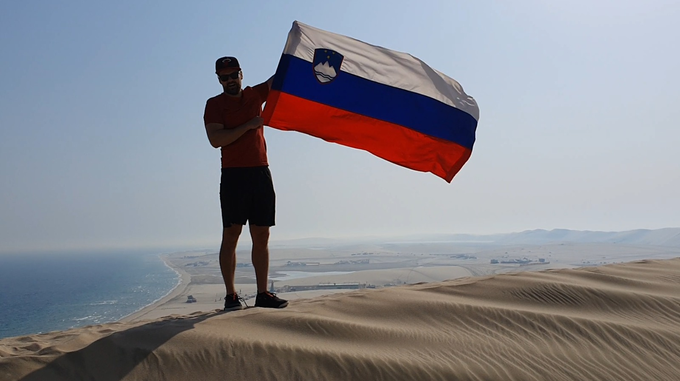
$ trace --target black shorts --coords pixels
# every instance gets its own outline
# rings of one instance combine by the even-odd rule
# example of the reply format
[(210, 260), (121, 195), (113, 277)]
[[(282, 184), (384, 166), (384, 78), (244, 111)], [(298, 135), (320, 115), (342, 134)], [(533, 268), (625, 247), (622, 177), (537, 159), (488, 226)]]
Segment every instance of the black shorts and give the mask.
[(247, 220), (251, 225), (260, 226), (275, 226), (275, 195), (271, 173), (267, 165), (258, 167), (236, 168), (222, 168), (220, 191), (220, 197), (223, 225), (224, 229), (234, 224), (245, 225)]

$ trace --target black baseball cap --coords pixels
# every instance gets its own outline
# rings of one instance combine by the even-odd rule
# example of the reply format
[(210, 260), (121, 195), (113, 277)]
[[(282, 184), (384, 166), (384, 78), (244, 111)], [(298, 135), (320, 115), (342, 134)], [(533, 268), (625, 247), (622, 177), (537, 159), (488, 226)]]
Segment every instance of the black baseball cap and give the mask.
[(220, 70), (227, 69), (235, 69), (240, 70), (240, 66), (238, 60), (234, 57), (230, 57), (226, 56), (228, 57), (222, 57), (218, 59), (217, 60), (215, 65), (216, 71), (218, 74)]

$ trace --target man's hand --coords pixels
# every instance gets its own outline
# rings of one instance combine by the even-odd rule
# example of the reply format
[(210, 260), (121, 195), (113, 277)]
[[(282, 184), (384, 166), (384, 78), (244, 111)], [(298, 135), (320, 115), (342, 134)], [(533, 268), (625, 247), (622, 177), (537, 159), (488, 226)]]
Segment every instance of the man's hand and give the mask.
[(232, 143), (238, 139), (244, 134), (250, 130), (254, 130), (263, 126), (264, 120), (261, 116), (256, 116), (250, 120), (234, 128), (229, 129), (225, 129), (223, 124), (215, 123), (210, 123), (206, 125), (206, 131), (211, 145), (216, 148), (224, 147)]
[(262, 126), (263, 126), (264, 120), (262, 117), (258, 116), (256, 116), (248, 122), (250, 128), (248, 129), (256, 129)]

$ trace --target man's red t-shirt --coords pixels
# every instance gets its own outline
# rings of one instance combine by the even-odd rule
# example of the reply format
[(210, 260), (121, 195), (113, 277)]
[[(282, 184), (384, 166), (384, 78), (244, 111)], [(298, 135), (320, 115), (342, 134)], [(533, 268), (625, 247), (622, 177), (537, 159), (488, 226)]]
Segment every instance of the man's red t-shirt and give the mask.
[[(269, 90), (267, 83), (263, 83), (252, 87), (247, 87), (243, 89), (241, 97), (232, 97), (223, 93), (209, 99), (206, 103), (204, 118), (204, 124), (215, 123), (222, 124), (227, 129), (231, 129), (243, 124), (256, 116), (260, 116), (262, 111), (262, 105), (266, 100)], [(235, 141), (227, 146), (221, 148), (222, 156), (222, 168), (233, 167), (251, 167), (268, 165), (265, 140), (262, 127), (246, 132)]]

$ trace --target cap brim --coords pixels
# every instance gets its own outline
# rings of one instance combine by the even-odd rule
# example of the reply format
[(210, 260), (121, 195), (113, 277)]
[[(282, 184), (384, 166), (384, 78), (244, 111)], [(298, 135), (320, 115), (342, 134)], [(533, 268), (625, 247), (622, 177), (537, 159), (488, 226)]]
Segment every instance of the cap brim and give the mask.
[(240, 71), (242, 69), (239, 67), (230, 67), (226, 68), (222, 68), (216, 71), (217, 74), (224, 73), (232, 73), (236, 71)]

